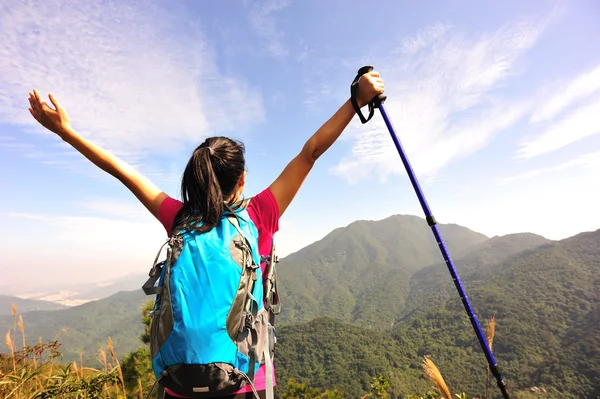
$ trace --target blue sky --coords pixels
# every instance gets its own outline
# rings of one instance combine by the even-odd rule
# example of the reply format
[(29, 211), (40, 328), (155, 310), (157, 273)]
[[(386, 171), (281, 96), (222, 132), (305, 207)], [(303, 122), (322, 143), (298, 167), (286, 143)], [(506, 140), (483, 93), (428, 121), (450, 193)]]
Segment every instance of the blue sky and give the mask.
[[(171, 195), (178, 196), (180, 174), (193, 148), (208, 135), (226, 134), (246, 142), (249, 171), (247, 197), (267, 187), (308, 138), (349, 96), (349, 86), (359, 66), (373, 64), (386, 82), (387, 109), (436, 218), (443, 223), (457, 223), (491, 236), (526, 231), (557, 239), (600, 228), (600, 65), (600, 5), (595, 1), (484, 2), (455, 0), (435, 2), (385, 1), (372, 6), (363, 1), (252, 1), (202, 2), (61, 1), (2, 2), (0, 6), (0, 173), (0, 248), (3, 254), (3, 281), (14, 285), (103, 280), (148, 269), (166, 233), (125, 188), (35, 123), (28, 111), (27, 92), (35, 87), (45, 96), (52, 91), (68, 110), (74, 129), (132, 163)], [(284, 256), (355, 220), (378, 220), (394, 214), (424, 215), (379, 113), (365, 126), (356, 117), (340, 139), (320, 160), (284, 217), (276, 240)]]

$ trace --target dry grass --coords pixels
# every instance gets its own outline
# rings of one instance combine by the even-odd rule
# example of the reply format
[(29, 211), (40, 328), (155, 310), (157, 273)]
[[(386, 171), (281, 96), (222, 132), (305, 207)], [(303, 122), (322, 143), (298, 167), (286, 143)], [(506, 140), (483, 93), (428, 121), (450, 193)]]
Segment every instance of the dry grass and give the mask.
[(423, 369), (426, 376), (433, 385), (436, 390), (442, 395), (440, 399), (444, 398), (447, 399), (451, 399), (452, 397), (450, 391), (445, 382), (439, 370), (432, 360), (427, 356), (423, 359)]
[[(494, 335), (495, 335), (495, 328), (496, 324), (495, 319), (495, 315), (492, 315), (488, 321), (488, 327), (486, 333), (487, 342), (491, 353), (492, 352)], [(489, 387), (489, 383), (491, 371), (488, 365), (487, 374), (485, 388), (485, 398), (488, 398)]]
[[(12, 311), (14, 319), (14, 327), (6, 333), (5, 340), (6, 345), (9, 350), (7, 354), (0, 353), (0, 397), (4, 399), (87, 398), (126, 399), (127, 395), (122, 372), (118, 359), (115, 355), (112, 340), (108, 338), (108, 346), (115, 366), (109, 363), (104, 349), (100, 357), (103, 361), (104, 370), (98, 370), (83, 366), (83, 355), (80, 354), (79, 363), (75, 362), (65, 365), (55, 364), (54, 360), (61, 355), (58, 342), (43, 343), (41, 337), (35, 345), (28, 345), (22, 316), (17, 316), (17, 309), (13, 304)], [(138, 397), (137, 386), (133, 394)], [(17, 347), (19, 340), (22, 344), (22, 348)], [(19, 331), (21, 336), (17, 337)]]

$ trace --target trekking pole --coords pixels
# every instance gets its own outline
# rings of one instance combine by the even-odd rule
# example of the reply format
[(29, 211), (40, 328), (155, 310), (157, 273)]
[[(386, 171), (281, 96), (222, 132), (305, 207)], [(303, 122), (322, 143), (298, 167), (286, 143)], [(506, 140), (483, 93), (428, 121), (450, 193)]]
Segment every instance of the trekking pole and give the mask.
[(356, 77), (351, 87), (351, 97), (353, 105), (363, 124), (369, 121), (373, 115), (375, 107), (379, 109), (404, 165), (426, 217), (426, 221), (431, 228), (452, 277), (455, 285), (459, 293), (472, 325), (489, 364), (491, 372), (497, 380), (497, 384), (505, 399), (509, 398), (506, 385), (500, 373), (495, 359), (485, 339), (476, 316), (472, 308), (453, 263), (449, 255), (440, 233), (436, 225), (437, 223), (431, 211), (425, 198), (408, 159), (400, 142), (397, 137), (391, 122), (383, 105), (387, 97), (383, 95), (376, 97), (369, 105), (370, 114), (367, 119), (363, 116), (356, 101), (357, 82), (363, 74), (367, 73), (373, 70), (373, 66), (365, 66), (360, 68)]

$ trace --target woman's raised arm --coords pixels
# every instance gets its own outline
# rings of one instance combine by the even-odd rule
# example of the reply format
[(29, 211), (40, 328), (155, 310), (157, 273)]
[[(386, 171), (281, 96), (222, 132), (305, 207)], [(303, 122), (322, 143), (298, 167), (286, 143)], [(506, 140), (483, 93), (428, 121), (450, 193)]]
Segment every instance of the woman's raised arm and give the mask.
[[(291, 160), (278, 177), (269, 187), (278, 204), (280, 216), (283, 214), (299, 190), (316, 161), (338, 138), (356, 113), (349, 98), (326, 123), (322, 125), (307, 141), (299, 154)], [(357, 102), (360, 107), (367, 105), (378, 95), (384, 93), (384, 86), (379, 73), (372, 71), (361, 76), (357, 94)]]
[(98, 167), (121, 181), (158, 220), (160, 204), (168, 196), (133, 167), (109, 152), (81, 136), (71, 126), (70, 119), (56, 97), (49, 93), (49, 98), (55, 109), (53, 109), (44, 102), (38, 91), (34, 89), (30, 94), (29, 101), (31, 106), (29, 110), (32, 115), (42, 126), (58, 135), (63, 140), (69, 144)]

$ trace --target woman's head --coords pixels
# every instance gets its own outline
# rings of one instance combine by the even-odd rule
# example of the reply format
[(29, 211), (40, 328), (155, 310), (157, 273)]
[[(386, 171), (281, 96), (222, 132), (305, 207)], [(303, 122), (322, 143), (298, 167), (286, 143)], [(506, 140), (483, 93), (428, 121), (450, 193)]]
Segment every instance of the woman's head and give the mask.
[(184, 227), (189, 227), (190, 223), (201, 220), (204, 224), (196, 230), (201, 232), (209, 230), (215, 226), (221, 218), (225, 203), (231, 205), (237, 200), (243, 190), (245, 181), (245, 149), (243, 144), (234, 140), (224, 137), (212, 137), (207, 139), (195, 149), (187, 164), (182, 177), (181, 190), (183, 206), (177, 216), (176, 225), (182, 223)]

